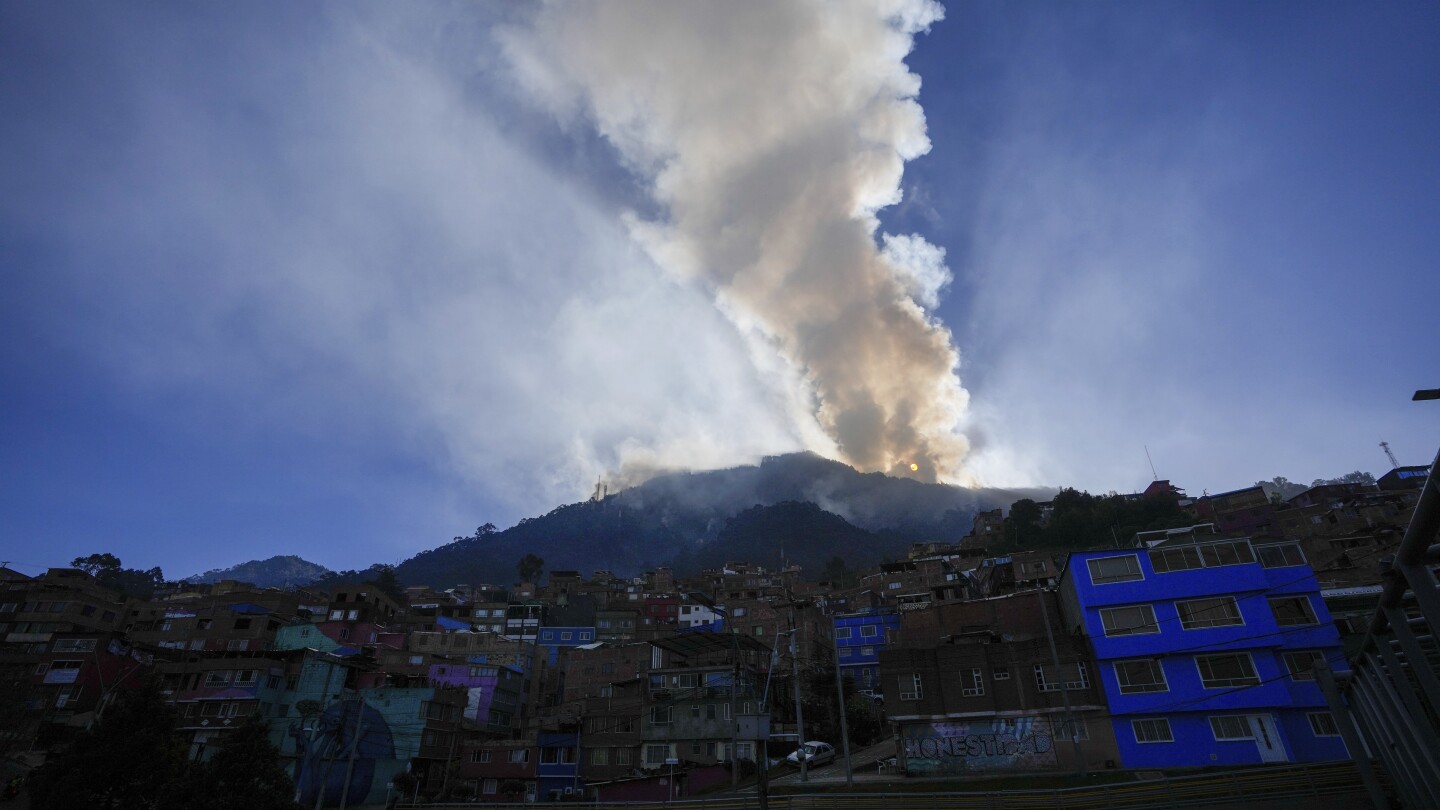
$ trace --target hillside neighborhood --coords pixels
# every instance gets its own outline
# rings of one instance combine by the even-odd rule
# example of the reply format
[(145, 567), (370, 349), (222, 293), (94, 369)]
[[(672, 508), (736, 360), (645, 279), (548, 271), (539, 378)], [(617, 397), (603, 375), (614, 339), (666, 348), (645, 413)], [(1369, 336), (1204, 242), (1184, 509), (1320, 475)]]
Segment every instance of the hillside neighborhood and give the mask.
[(1386, 584), (1386, 570), (1422, 497), (1430, 467), (1398, 467), (1375, 480), (1320, 484), (1289, 495), (1258, 486), (1195, 497), (1165, 480), (1117, 500), (1140, 513), (1182, 516), (1166, 527), (1120, 533), (1113, 522), (1093, 531), (1072, 518), (1083, 492), (975, 512), (963, 536), (911, 544), (903, 558), (851, 567), (848, 548), (834, 547), (826, 567), (733, 560), (697, 571), (552, 570), (534, 553), (513, 562), (522, 582), (437, 585), (396, 579), (394, 569), (368, 581), (266, 588), (240, 581), (160, 582), (142, 599), (78, 564), (31, 576), (0, 567), (0, 689), (6, 696), (0, 741), (6, 755), (34, 765), (60, 753), (126, 695), (156, 685), (193, 760), (212, 758), (240, 728), (260, 721), (305, 807), (380, 805), (400, 798), (487, 802), (673, 800), (746, 785), (808, 741), (824, 742), (842, 770), (847, 750), (883, 746), (868, 768), (898, 778), (1190, 768), (1347, 760), (1351, 755), (1321, 681), (1351, 668)]

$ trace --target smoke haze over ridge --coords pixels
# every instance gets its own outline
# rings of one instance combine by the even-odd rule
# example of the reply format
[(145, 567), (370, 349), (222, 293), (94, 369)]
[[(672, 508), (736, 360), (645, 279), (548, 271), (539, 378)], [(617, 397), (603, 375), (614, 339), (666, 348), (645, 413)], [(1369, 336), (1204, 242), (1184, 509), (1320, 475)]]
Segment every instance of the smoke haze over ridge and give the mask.
[(932, 2), (656, 3), (550, 3), (529, 26), (505, 30), (501, 40), (522, 84), (568, 123), (593, 124), (649, 186), (664, 211), (659, 218), (629, 217), (631, 234), (662, 267), (686, 282), (702, 284), (745, 337), (753, 359), (779, 387), (792, 422), (806, 447), (864, 468), (933, 480), (958, 480), (968, 445), (958, 431), (969, 399), (956, 374), (959, 359), (948, 330), (929, 313), (949, 279), (941, 250), (914, 235), (883, 235), (884, 249), (876, 245), (877, 209), (898, 202), (904, 162), (929, 151), (923, 113), (915, 100), (920, 81), (902, 63), (914, 37), (942, 15)]

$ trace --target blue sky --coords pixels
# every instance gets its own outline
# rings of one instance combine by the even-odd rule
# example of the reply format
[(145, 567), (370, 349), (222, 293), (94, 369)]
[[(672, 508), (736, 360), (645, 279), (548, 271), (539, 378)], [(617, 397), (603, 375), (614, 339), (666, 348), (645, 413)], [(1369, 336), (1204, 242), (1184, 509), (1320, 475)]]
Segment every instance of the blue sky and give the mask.
[[(175, 575), (291, 552), (336, 568), (399, 560), (490, 520), (502, 526), (587, 495), (599, 475), (634, 479), (657, 467), (718, 466), (835, 441), (859, 454), (859, 406), (826, 423), (814, 397), (878, 396), (879, 406), (909, 408), (929, 398), (884, 400), (886, 389), (936, 390), (969, 442), (963, 473), (991, 484), (1068, 484), (1099, 491), (1143, 488), (1155, 468), (1191, 492), (1221, 491), (1280, 474), (1298, 481), (1387, 466), (1378, 442), (1388, 440), (1403, 463), (1428, 463), (1440, 438), (1436, 404), (1409, 402), (1413, 389), (1440, 386), (1440, 359), (1431, 332), (1440, 254), (1440, 13), (1432, 3), (948, 3), (900, 66), (902, 39), (854, 14), (740, 14), (713, 21), (691, 6), (654, 23), (605, 8), (332, 4), (195, 8), (187, 4), (0, 6), (0, 338), (0, 556), (26, 572), (98, 550)], [(787, 332), (785, 303), (823, 311), (816, 287), (725, 274), (747, 241), (714, 241), (706, 228), (745, 235), (762, 203), (793, 217), (800, 189), (882, 196), (905, 153), (900, 203), (878, 209), (872, 235), (918, 235), (918, 251), (894, 262), (916, 346), (947, 332), (959, 357), (958, 384), (936, 377), (950, 355), (922, 345), (931, 376), (905, 378), (892, 354), (863, 363), (877, 335), (823, 323)], [(921, 417), (868, 458), (944, 463), (963, 455)], [(821, 267), (850, 264), (847, 235), (777, 247)], [(757, 142), (795, 145), (784, 165), (759, 162), (739, 144), (751, 129)], [(927, 152), (904, 87), (917, 75)], [(863, 283), (833, 284), (839, 312), (858, 312), (848, 292)], [(570, 63), (545, 58), (597, 29)], [(848, 153), (875, 143), (894, 147), (888, 161)], [(717, 45), (682, 48), (687, 22)], [(872, 272), (875, 251), (862, 247), (855, 272)]]

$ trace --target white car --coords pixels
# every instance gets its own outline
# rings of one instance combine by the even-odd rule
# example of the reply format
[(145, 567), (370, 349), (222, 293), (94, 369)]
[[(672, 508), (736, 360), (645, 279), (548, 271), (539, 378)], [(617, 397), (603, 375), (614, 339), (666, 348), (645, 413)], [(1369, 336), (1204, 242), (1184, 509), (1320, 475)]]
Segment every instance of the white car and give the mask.
[(799, 767), (802, 758), (808, 768), (819, 766), (833, 761), (835, 757), (835, 749), (831, 744), (819, 741), (808, 741), (785, 759), (789, 764)]

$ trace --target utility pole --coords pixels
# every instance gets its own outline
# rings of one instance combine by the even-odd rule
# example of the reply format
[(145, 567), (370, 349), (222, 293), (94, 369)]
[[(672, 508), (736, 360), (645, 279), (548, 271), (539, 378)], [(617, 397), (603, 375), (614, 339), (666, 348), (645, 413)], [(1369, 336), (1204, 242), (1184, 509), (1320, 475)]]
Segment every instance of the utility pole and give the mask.
[(1065, 713), (1066, 723), (1070, 734), (1079, 775), (1084, 778), (1087, 774), (1078, 733), (1072, 712), (1067, 689), (1048, 615), (1048, 607), (1044, 597), (1045, 589), (1036, 589), (1051, 655), (1052, 662), (1055, 667)]
[(845, 763), (847, 787), (853, 787), (854, 783), (848, 734), (848, 727), (846, 705), (843, 684), (843, 678), (840, 664), (838, 639), (833, 638), (832, 631), (832, 642), (834, 649), (834, 657), (837, 699), (839, 703), (841, 738)]
[(732, 786), (732, 791), (738, 787), (738, 759), (736, 755), (736, 750), (738, 746), (739, 718), (737, 711), (737, 697), (739, 686), (740, 666), (738, 656), (738, 641), (732, 631), (732, 642), (736, 649), (735, 653), (736, 657), (733, 663), (730, 691), (730, 717), (732, 730), (729, 754)]
[(363, 730), (363, 711), (366, 706), (364, 699), (360, 698), (357, 705), (355, 730), (352, 737), (339, 808), (345, 810), (348, 805), (348, 796), (359, 744)]
[(792, 676), (796, 718), (796, 728), (799, 753), (798, 757), (802, 782), (808, 782), (808, 766), (805, 748), (802, 699), (798, 665), (798, 648), (794, 604), (792, 599), (789, 615), (789, 621), (791, 633), (790, 648), (792, 660)]

